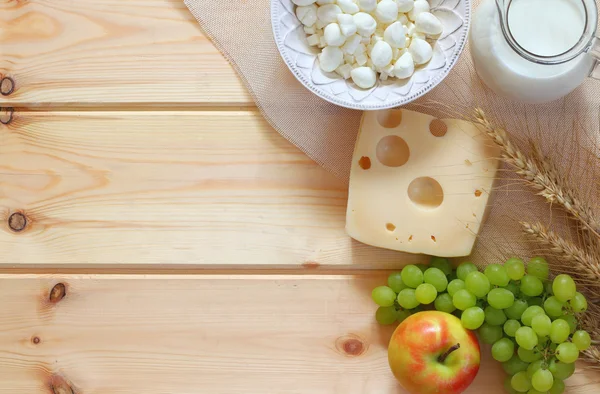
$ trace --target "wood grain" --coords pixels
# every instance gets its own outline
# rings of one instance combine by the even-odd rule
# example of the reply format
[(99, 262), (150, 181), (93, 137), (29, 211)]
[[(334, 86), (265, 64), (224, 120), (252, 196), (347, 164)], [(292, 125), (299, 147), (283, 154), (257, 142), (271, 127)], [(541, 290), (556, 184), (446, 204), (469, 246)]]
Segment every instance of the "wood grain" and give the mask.
[(138, 104), (158, 106), (192, 104), (248, 105), (252, 103), (236, 74), (219, 52), (203, 35), (198, 24), (181, 0), (81, 0), (75, 4), (70, 0), (0, 0), (0, 76), (9, 75), (15, 79), (17, 90), (8, 97), (0, 96), (0, 104), (14, 105), (101, 106), (107, 103), (126, 103), (131, 106)]
[[(344, 233), (347, 188), (272, 130), (256, 111), (116, 112), (16, 112), (14, 121), (8, 126), (0, 125), (0, 220), (4, 220), (0, 234), (0, 251), (11, 258), (1, 262), (5, 265), (72, 267), (153, 265), (225, 267), (321, 267), (372, 268), (393, 267), (410, 262), (423, 261), (424, 257), (381, 250), (354, 242)], [(28, 222), (21, 232), (10, 231), (7, 220), (15, 213), (22, 213)]]
[[(91, 394), (240, 393), (382, 394), (403, 393), (387, 367), (387, 343), (394, 327), (381, 328), (373, 320), (374, 307), (368, 291), (385, 278), (374, 276), (200, 276), (88, 276), (24, 276), (2, 276), (0, 282), (0, 369), (0, 392), (15, 394), (45, 394), (52, 376), (60, 376), (79, 393)], [(487, 348), (479, 375), (467, 394), (501, 394), (503, 374), (498, 363), (491, 360)], [(600, 376), (584, 373), (581, 369), (568, 381), (571, 393), (590, 394), (600, 391)], [(66, 296), (55, 303), (48, 302), (49, 291), (59, 283), (65, 284)]]

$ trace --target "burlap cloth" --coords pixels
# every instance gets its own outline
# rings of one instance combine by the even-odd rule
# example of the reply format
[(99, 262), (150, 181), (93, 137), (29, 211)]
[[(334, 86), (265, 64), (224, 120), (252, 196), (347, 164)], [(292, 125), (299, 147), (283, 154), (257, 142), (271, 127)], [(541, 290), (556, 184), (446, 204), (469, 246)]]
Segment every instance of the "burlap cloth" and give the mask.
[[(329, 103), (312, 94), (295, 79), (280, 57), (273, 38), (270, 19), (270, 0), (227, 1), (223, 0), (184, 0), (206, 34), (237, 71), (263, 115), (273, 128), (322, 166), (344, 180), (348, 181), (350, 164), (361, 112), (342, 108)], [(591, 166), (588, 151), (598, 154), (600, 94), (600, 82), (589, 79), (573, 93), (563, 99), (548, 104), (534, 106), (519, 104), (498, 96), (485, 87), (476, 75), (467, 45), (458, 63), (442, 83), (422, 98), (407, 107), (438, 116), (468, 116), (475, 107), (482, 107), (521, 142), (524, 149), (528, 148), (526, 142), (530, 137), (549, 155), (586, 197), (598, 207), (600, 180), (596, 175), (597, 166)], [(481, 263), (512, 254), (527, 256), (536, 253), (522, 235), (518, 220), (541, 221), (559, 228), (565, 226), (566, 215), (560, 211), (555, 212), (505, 167), (500, 173), (490, 215), (473, 256), (474, 261)]]

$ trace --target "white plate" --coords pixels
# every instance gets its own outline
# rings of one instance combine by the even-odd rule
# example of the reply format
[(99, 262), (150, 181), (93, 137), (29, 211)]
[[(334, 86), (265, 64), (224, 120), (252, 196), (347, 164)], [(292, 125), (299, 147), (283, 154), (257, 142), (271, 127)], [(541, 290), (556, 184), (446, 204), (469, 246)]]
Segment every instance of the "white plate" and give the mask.
[(471, 0), (430, 0), (431, 12), (439, 18), (445, 28), (434, 48), (433, 58), (424, 68), (419, 68), (411, 78), (405, 80), (391, 79), (380, 81), (373, 88), (366, 90), (358, 87), (350, 80), (345, 80), (337, 74), (323, 72), (319, 66), (317, 56), (320, 50), (308, 45), (303, 27), (295, 15), (294, 6), (291, 0), (271, 0), (271, 20), (274, 37), (280, 54), (291, 71), (302, 84), (318, 96), (330, 102), (344, 107), (363, 110), (373, 110), (397, 107), (408, 103), (423, 95), (440, 83), (448, 74), (457, 61), (466, 44), (471, 16)]

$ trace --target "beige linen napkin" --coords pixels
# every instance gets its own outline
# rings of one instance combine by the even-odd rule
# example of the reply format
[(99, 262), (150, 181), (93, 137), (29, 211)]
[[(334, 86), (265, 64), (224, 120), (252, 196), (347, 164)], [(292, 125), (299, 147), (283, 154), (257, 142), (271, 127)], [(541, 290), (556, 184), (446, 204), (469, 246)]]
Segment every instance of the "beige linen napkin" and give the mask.
[[(247, 87), (258, 107), (271, 126), (315, 161), (342, 179), (348, 180), (350, 164), (361, 112), (338, 107), (317, 97), (295, 80), (278, 53), (272, 34), (270, 20), (270, 0), (227, 1), (223, 0), (184, 0), (206, 34), (234, 67)], [(453, 117), (468, 116), (475, 107), (482, 107), (523, 143), (522, 148), (528, 150), (527, 139), (532, 138), (556, 163), (585, 194), (597, 198), (600, 187), (596, 174), (589, 165), (589, 156), (582, 154), (582, 148), (598, 154), (600, 93), (600, 83), (591, 79), (566, 98), (544, 105), (532, 106), (520, 104), (496, 95), (482, 84), (475, 73), (467, 45), (458, 63), (443, 82), (424, 97), (407, 107), (437, 116)], [(513, 253), (525, 256), (535, 253), (523, 239), (517, 219), (550, 223), (564, 228), (567, 223), (564, 214), (552, 212), (542, 199), (533, 195), (530, 188), (519, 181), (513, 172), (502, 171), (498, 182), (492, 210), (473, 258), (477, 262), (489, 261)]]

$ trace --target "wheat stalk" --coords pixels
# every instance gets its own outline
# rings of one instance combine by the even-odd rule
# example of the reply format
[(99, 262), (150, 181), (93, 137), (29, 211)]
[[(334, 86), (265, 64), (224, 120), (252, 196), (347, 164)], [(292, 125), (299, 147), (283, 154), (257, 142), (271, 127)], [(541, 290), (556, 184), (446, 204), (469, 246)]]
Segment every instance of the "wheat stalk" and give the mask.
[(592, 283), (597, 286), (600, 285), (600, 262), (596, 257), (589, 254), (584, 250), (573, 243), (564, 239), (540, 223), (536, 223), (520, 222), (525, 233), (534, 237), (536, 241), (543, 246), (548, 248), (559, 260), (565, 260), (574, 263), (573, 268), (586, 279), (586, 283)]
[(502, 154), (504, 161), (515, 168), (517, 174), (521, 175), (531, 186), (538, 190), (537, 194), (542, 196), (550, 203), (558, 203), (568, 212), (581, 222), (583, 226), (595, 234), (600, 240), (600, 220), (595, 216), (591, 207), (581, 201), (574, 190), (566, 185), (557, 168), (553, 165), (549, 164), (542, 166), (533, 159), (527, 156), (510, 141), (505, 130), (495, 127), (488, 119), (484, 112), (480, 109), (475, 109), (474, 116), (474, 121), (483, 127), (483, 131), (498, 145), (502, 148)]

